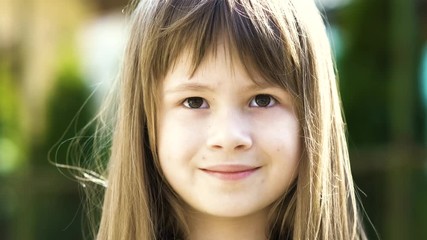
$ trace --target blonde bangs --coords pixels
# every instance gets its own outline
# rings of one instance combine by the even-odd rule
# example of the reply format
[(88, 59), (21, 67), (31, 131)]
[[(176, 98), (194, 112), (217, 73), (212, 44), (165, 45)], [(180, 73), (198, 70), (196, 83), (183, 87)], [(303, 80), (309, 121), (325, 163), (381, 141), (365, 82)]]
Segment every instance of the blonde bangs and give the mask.
[(154, 81), (161, 81), (169, 69), (173, 67), (177, 59), (183, 54), (190, 56), (192, 72), (194, 72), (206, 56), (210, 54), (215, 54), (220, 42), (227, 48), (232, 63), (237, 60), (241, 62), (255, 82), (260, 74), (262, 79), (290, 90), (295, 93), (297, 92), (295, 70), (300, 67), (301, 57), (297, 54), (301, 45), (299, 35), (294, 16), (289, 7), (272, 8), (278, 4), (272, 4), (267, 1), (256, 6), (247, 1), (164, 1), (162, 6), (154, 16), (158, 28), (154, 29), (154, 35), (150, 38), (154, 45), (149, 68)]

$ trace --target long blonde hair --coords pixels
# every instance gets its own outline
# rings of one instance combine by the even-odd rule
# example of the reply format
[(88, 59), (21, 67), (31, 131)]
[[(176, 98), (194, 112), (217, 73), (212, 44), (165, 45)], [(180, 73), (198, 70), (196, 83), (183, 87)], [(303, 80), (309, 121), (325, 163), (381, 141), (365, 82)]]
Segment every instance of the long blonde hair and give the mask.
[(284, 88), (293, 95), (301, 127), (303, 152), (296, 182), (288, 192), (272, 206), (267, 234), (268, 239), (366, 239), (361, 223), (350, 168), (345, 132), (331, 51), (321, 16), (311, 0), (144, 0), (135, 4), (131, 18), (130, 35), (118, 84), (114, 107), (110, 105), (112, 128), (105, 128), (111, 140), (111, 150), (106, 171), (106, 187), (97, 239), (119, 240), (124, 239), (184, 239), (189, 234), (181, 208), (181, 202), (165, 180), (160, 169), (157, 157), (156, 136), (156, 108), (158, 87), (167, 72), (185, 49), (191, 57), (194, 71), (222, 36), (250, 74), (258, 73), (271, 82)]

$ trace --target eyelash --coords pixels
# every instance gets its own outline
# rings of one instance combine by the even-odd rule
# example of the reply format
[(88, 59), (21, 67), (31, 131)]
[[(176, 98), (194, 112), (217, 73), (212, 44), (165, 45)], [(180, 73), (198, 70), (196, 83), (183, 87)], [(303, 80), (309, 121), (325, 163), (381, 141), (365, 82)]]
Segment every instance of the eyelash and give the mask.
[[(250, 100), (249, 105), (250, 107), (267, 108), (275, 106), (277, 104), (277, 100), (272, 96), (268, 94), (258, 94)], [(201, 97), (190, 97), (185, 99), (182, 103), (186, 108), (191, 109), (204, 109), (209, 108), (209, 105), (205, 99)], [(265, 106), (259, 106), (256, 98), (261, 96), (264, 97), (269, 97), (268, 104)], [(198, 101), (202, 101), (201, 103), (197, 101), (196, 105), (200, 105), (195, 107), (191, 107), (192, 103), (190, 102), (191, 100)]]
[[(253, 98), (251, 100), (249, 105), (250, 107), (254, 107), (267, 108), (275, 106), (277, 104), (277, 100), (275, 98), (268, 94), (259, 94), (257, 95)], [(256, 105), (260, 104), (256, 102), (256, 98), (261, 96), (266, 97), (268, 97), (269, 98), (267, 106), (253, 106), (253, 103), (258, 104)]]
[[(184, 107), (191, 109), (204, 109), (209, 107), (208, 103), (207, 102), (204, 98), (198, 97), (188, 97), (190, 98), (186, 98), (183, 102)], [(191, 100), (202, 100), (202, 102), (200, 106), (198, 107), (191, 107), (190, 104), (192, 103), (188, 102)]]

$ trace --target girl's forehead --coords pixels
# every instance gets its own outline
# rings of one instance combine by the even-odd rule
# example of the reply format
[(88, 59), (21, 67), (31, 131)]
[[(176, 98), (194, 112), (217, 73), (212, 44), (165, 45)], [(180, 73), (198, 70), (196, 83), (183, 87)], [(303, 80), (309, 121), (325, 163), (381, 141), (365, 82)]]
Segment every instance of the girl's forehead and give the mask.
[(194, 59), (195, 57), (195, 50), (188, 47), (184, 48), (183, 50), (172, 63), (167, 72), (169, 74), (173, 72), (191, 77), (198, 74), (203, 74), (207, 71), (226, 71), (233, 76), (237, 70), (258, 85), (267, 85), (268, 82), (262, 75), (255, 65), (254, 60), (250, 59), (242, 59), (238, 52), (237, 47), (232, 47), (232, 45), (222, 38), (219, 38), (219, 40), (211, 46), (202, 58), (201, 63), (196, 63)]
[[(194, 73), (202, 67), (200, 66), (206, 67), (204, 66), (209, 65), (212, 67), (218, 63), (218, 61), (224, 62), (232, 68), (234, 67), (234, 64), (242, 64), (238, 56), (233, 51), (228, 44), (223, 41), (219, 41), (212, 44), (202, 56), (196, 56), (201, 53), (200, 49), (195, 49), (188, 46), (184, 48), (177, 56), (170, 67), (169, 66), (169, 71), (173, 71), (177, 66), (183, 67), (184, 65), (187, 69), (187, 70)], [(194, 60), (197, 58), (201, 58), (201, 61), (198, 63)]]
[(182, 94), (191, 92), (193, 94), (196, 92), (203, 93), (218, 94), (217, 97), (222, 94), (231, 93), (235, 96), (250, 92), (264, 90), (268, 89), (278, 91), (282, 88), (259, 77), (255, 80), (250, 76), (236, 55), (234, 58), (235, 60), (231, 65), (231, 60), (224, 48), (220, 48), (215, 55), (211, 53), (204, 59), (193, 74), (191, 74), (191, 62), (189, 54), (182, 55), (173, 68), (169, 71), (164, 80), (160, 89), (163, 98), (169, 99)]

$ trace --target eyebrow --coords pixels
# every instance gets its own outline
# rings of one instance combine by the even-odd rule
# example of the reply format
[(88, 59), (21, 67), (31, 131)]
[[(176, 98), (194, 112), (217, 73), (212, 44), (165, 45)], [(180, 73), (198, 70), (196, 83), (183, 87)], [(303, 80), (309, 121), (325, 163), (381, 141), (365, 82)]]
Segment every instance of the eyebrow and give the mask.
[(197, 83), (191, 82), (193, 83), (182, 83), (165, 90), (165, 93), (171, 93), (185, 91), (213, 91), (214, 88), (211, 86), (204, 84)]
[[(182, 83), (165, 90), (165, 93), (172, 93), (186, 91), (214, 91), (215, 87), (211, 86), (211, 85), (193, 82), (189, 82), (187, 83)], [(264, 83), (254, 83), (243, 87), (241, 91), (246, 91), (259, 90), (269, 88), (277, 88), (277, 86), (271, 85), (266, 82)]]

